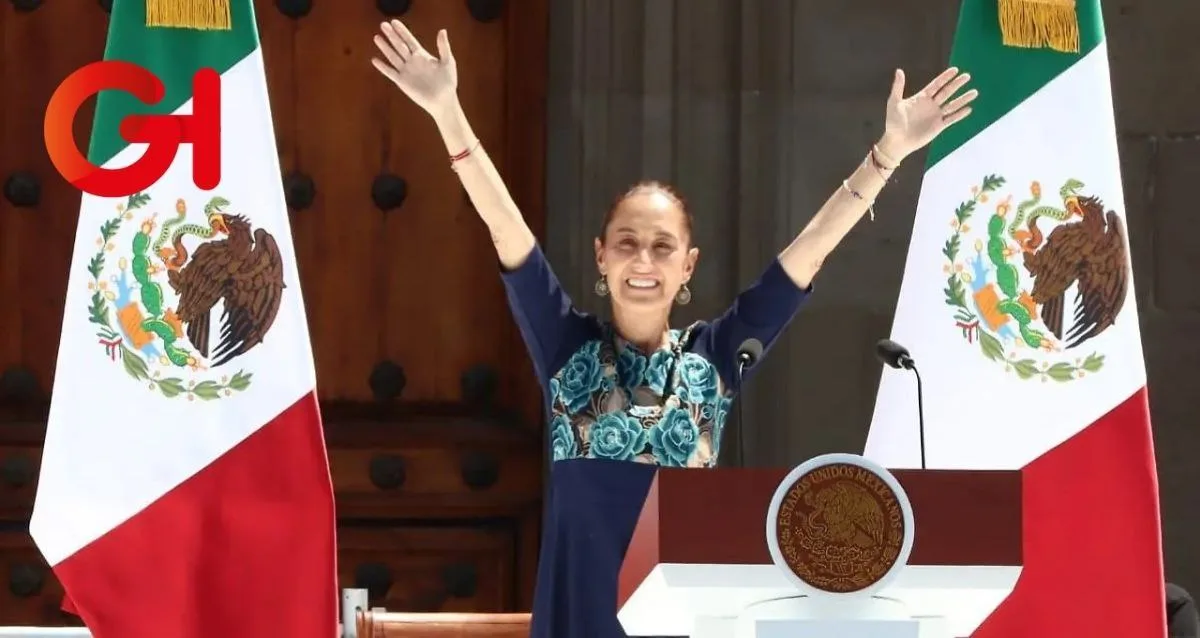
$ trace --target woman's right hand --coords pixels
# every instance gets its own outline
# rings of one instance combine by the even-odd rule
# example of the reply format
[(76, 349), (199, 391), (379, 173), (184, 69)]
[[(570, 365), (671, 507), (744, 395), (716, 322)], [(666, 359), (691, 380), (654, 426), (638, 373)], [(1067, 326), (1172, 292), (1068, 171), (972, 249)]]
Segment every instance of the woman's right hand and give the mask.
[(381, 24), (381, 34), (375, 36), (374, 41), (385, 59), (372, 58), (373, 65), (419, 106), (432, 116), (438, 127), (454, 168), (476, 211), (489, 229), (501, 264), (508, 270), (519, 266), (536, 245), (536, 240), (479, 140), (474, 134), (457, 98), (457, 70), (445, 29), (438, 32), (437, 39), (437, 58), (426, 51), (408, 29), (398, 19)]
[(374, 42), (385, 59), (372, 58), (372, 63), (378, 71), (390, 80), (419, 106), (435, 118), (453, 105), (456, 98), (457, 72), (455, 61), (451, 52), (447, 34), (444, 29), (438, 32), (437, 39), (438, 58), (431, 55), (399, 19), (381, 23), (381, 34), (374, 37)]

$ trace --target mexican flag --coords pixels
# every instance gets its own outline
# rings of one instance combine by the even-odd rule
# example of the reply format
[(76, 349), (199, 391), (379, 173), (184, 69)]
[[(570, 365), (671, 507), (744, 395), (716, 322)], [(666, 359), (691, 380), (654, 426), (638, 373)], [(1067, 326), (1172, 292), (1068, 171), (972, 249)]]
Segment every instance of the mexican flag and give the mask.
[[(973, 635), (979, 638), (1107, 637), (1158, 638), (1165, 636), (1165, 605), (1156, 473), (1109, 76), (1108, 56), (1099, 0), (963, 0), (950, 63), (970, 75), (979, 93), (972, 115), (938, 137), (930, 149), (891, 337), (910, 349), (923, 377), (927, 464), (929, 468), (1022, 469), (1024, 478), (1024, 570), (1012, 595)], [(910, 374), (885, 369), (864, 454), (892, 469), (920, 467), (915, 384)]]
[(317, 400), (313, 359), (280, 174), (261, 52), (251, 0), (117, 0), (113, 5), (105, 59), (133, 62), (154, 72), (165, 85), (165, 98), (151, 107), (123, 92), (105, 91), (98, 99), (88, 159), (105, 169), (132, 165), (147, 148), (125, 142), (118, 130), (127, 114), (192, 114), (192, 77), (199, 68), (213, 68), (220, 74), (221, 180), (207, 192), (193, 185), (191, 145), (183, 145), (164, 176), (144, 190), (122, 198), (82, 197), (31, 535), (68, 594), (67, 608), (81, 616), (95, 638), (216, 638), (232, 636), (334, 637), (338, 627), (333, 494)]

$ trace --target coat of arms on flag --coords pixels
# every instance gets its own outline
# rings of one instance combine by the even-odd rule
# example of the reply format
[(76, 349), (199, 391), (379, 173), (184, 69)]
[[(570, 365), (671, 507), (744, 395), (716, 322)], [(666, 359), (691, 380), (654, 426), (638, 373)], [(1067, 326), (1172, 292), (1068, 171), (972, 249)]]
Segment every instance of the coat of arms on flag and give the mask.
[(1012, 594), (985, 622), (956, 635), (989, 638), (1064, 636), (1166, 638), (1158, 496), (1138, 307), (1127, 237), (1127, 218), (1101, 0), (962, 0), (950, 63), (970, 73), (979, 92), (972, 116), (931, 143), (891, 335), (919, 357), (929, 392), (923, 401), (906, 375), (883, 373), (864, 456), (887, 467), (922, 467), (928, 449), (928, 469), (1022, 470), (1023, 571)]
[[(97, 250), (87, 264), (90, 279), (89, 321), (97, 326), (99, 339), (109, 359), (120, 363), (125, 373), (168, 398), (212, 400), (248, 389), (254, 373), (240, 368), (229, 373), (213, 373), (260, 343), (274, 323), (285, 286), (283, 264), (275, 238), (265, 229), (253, 230), (248, 216), (228, 212), (231, 201), (219, 196), (208, 198), (199, 217), (182, 198), (175, 200), (173, 213), (160, 220), (149, 193), (135, 193), (116, 206), (115, 215), (105, 220), (98, 229)], [(220, 328), (214, 339), (212, 326)]]
[(58, 356), (30, 534), (66, 593), (64, 608), (80, 617), (94, 638), (211, 638), (235, 636), (331, 637), (338, 633), (336, 512), (304, 301), (280, 168), (263, 59), (252, 0), (116, 0), (112, 6), (104, 60), (138, 67), (161, 82), (156, 103), (145, 103), (126, 90), (103, 90), (98, 93), (86, 160), (105, 171), (128, 167), (151, 152), (147, 143), (132, 142), (121, 133), (130, 116), (196, 115), (195, 77), (202, 72), (218, 77), (221, 98), (207, 115), (218, 119), (219, 182), (211, 189), (196, 186), (197, 145), (179, 145), (164, 172), (148, 185), (114, 198), (83, 192), (65, 297)]
[(1105, 358), (1101, 352), (1083, 346), (1115, 324), (1126, 300), (1130, 267), (1123, 219), (1096, 197), (1086, 195), (1085, 184), (1076, 178), (1065, 179), (1054, 197), (1045, 197), (1040, 181), (1028, 181), (1026, 192), (1018, 194), (1005, 176), (988, 174), (970, 189), (970, 195), (955, 208), (950, 224), (952, 229), (941, 250), (945, 260), (945, 301), (966, 343), (977, 344), (983, 356), (1004, 366), (1019, 378), (1068, 382), (1102, 370)]

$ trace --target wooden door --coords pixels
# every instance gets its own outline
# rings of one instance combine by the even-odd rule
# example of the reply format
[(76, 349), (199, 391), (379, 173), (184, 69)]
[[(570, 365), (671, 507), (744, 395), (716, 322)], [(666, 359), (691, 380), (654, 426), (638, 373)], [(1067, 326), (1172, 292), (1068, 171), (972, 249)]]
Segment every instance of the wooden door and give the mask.
[[(431, 50), (436, 29), (447, 28), (459, 67), (461, 99), (478, 135), (498, 165), (536, 234), (542, 235), (547, 0), (256, 1), (280, 157), (311, 331), (338, 505), (340, 585), (369, 588), (373, 604), (397, 611), (515, 611), (529, 609), (537, 551), (542, 473), (540, 392), (506, 304), (490, 239), (449, 167), (447, 154), (430, 119), (371, 67), (372, 38), (387, 10), (396, 11)], [(88, 0), (0, 2), (0, 76), (9, 90), (0, 102), (0, 519), (0, 626), (76, 624), (57, 610), (62, 592), (27, 536), (49, 395), (53, 382), (63, 301), (80, 196), (54, 172), (40, 137), (43, 111), (52, 91), (73, 69), (102, 57), (107, 25), (106, 3)], [(90, 105), (76, 123), (78, 141), (86, 143), (91, 119)]]

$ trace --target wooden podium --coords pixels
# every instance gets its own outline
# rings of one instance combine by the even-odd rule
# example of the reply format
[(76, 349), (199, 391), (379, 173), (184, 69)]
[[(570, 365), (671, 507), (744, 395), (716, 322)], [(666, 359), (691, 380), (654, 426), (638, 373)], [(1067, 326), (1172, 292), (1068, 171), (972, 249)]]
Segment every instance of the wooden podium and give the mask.
[(530, 615), (526, 613), (501, 613), (493, 614), (471, 613), (400, 613), (360, 610), (357, 614), (357, 638), (528, 638), (530, 630)]
[[(775, 491), (789, 473), (788, 469), (721, 469), (702, 471), (663, 468), (654, 479), (619, 576), (618, 616), (630, 636), (734, 636), (738, 616), (758, 602), (800, 596), (792, 576), (772, 563), (764, 522)], [(968, 636), (1010, 594), (1022, 567), (1022, 476), (1016, 471), (891, 470), (911, 502), (915, 534), (909, 559), (892, 583), (876, 596), (899, 600), (913, 616), (942, 617), (943, 635)]]

